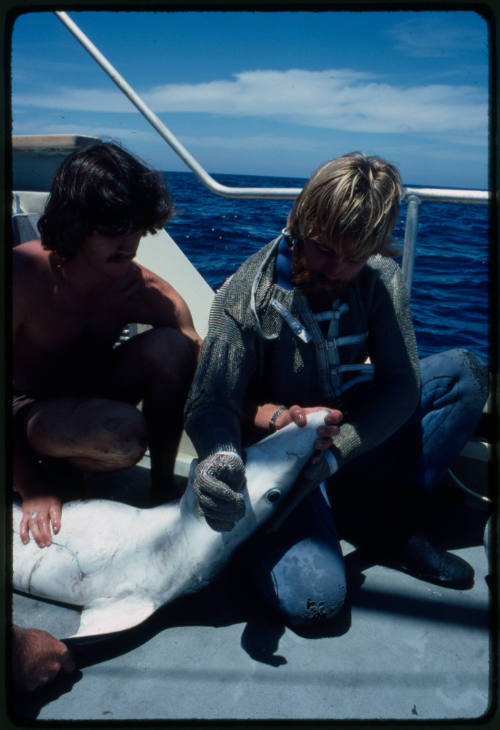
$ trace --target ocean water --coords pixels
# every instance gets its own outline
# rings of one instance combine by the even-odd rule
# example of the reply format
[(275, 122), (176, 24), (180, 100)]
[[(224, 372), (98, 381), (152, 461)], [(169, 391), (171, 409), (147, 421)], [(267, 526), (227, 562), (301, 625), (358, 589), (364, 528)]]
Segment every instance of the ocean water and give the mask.
[[(466, 347), (488, 362), (489, 326), (489, 231), (488, 206), (452, 203), (425, 202), (420, 207), (417, 250), (411, 300), (412, 312), (420, 355), (424, 356), (455, 347)], [(293, 200), (241, 200), (225, 198), (213, 194), (189, 172), (165, 172), (165, 177), (175, 203), (177, 214), (166, 226), (173, 238), (209, 283), (215, 290), (250, 255), (276, 236), (284, 226)], [(215, 178), (225, 185), (261, 187), (301, 187), (306, 181), (301, 178), (289, 178), (218, 174)], [(403, 242), (406, 207), (404, 203), (395, 232), (396, 240)]]

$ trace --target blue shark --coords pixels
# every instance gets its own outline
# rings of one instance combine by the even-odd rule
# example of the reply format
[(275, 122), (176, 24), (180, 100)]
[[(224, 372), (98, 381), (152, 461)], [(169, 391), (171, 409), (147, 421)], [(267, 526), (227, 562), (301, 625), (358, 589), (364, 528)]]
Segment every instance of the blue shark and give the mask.
[(157, 507), (142, 509), (118, 502), (101, 499), (78, 500), (64, 504), (61, 529), (49, 547), (41, 548), (32, 540), (24, 545), (19, 537), (20, 507), (15, 504), (13, 516), (13, 585), (16, 590), (39, 597), (81, 607), (80, 625), (73, 637), (90, 637), (127, 630), (143, 622), (162, 606), (182, 596), (202, 589), (220, 572), (236, 548), (274, 516), (313, 453), (318, 427), (324, 422), (325, 410), (309, 414), (306, 426), (298, 427), (293, 423), (246, 449), (245, 514), (229, 532), (216, 532), (207, 523), (199, 507), (192, 485), (193, 472), (197, 462), (193, 460), (186, 490), (180, 499)]

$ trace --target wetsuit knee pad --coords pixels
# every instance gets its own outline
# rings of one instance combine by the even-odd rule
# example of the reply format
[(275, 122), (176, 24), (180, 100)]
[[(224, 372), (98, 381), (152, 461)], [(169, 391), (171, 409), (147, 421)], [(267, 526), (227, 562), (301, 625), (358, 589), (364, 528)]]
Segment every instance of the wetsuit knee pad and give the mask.
[(292, 547), (271, 570), (272, 591), (266, 598), (284, 618), (286, 623), (292, 626), (310, 626), (326, 621), (334, 617), (344, 604), (346, 593), (346, 582), (343, 559), (339, 552), (331, 550), (320, 542), (313, 540), (304, 540)]
[(488, 370), (485, 364), (481, 361), (479, 357), (467, 349), (458, 348), (443, 353), (453, 364), (457, 371), (457, 375), (462, 381), (462, 387), (472, 392), (471, 397), (476, 399), (482, 408), (488, 394)]
[(262, 599), (270, 608), (279, 613), (288, 625), (305, 627), (315, 625), (333, 618), (343, 606), (346, 594), (346, 580), (344, 562), (330, 508), (318, 489), (305, 499), (277, 533), (267, 537), (259, 547), (258, 557), (253, 566), (256, 585)]
[(488, 369), (481, 359), (469, 350), (462, 348), (457, 348), (432, 355), (421, 360), (422, 379), (424, 383), (435, 378), (449, 378), (457, 384), (463, 397), (470, 403), (476, 402), (481, 409), (488, 395)]

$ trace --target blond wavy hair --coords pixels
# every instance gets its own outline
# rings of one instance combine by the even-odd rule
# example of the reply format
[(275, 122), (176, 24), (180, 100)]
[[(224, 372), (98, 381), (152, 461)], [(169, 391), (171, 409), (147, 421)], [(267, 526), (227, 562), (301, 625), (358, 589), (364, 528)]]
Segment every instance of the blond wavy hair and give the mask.
[(308, 181), (297, 198), (288, 217), (287, 226), (289, 232), (296, 241), (312, 238), (336, 249), (348, 241), (350, 256), (361, 258), (378, 253), (387, 256), (397, 256), (401, 251), (392, 237), (392, 233), (398, 219), (402, 192), (402, 183), (398, 170), (391, 164), (377, 157), (358, 152), (352, 152), (322, 164)]

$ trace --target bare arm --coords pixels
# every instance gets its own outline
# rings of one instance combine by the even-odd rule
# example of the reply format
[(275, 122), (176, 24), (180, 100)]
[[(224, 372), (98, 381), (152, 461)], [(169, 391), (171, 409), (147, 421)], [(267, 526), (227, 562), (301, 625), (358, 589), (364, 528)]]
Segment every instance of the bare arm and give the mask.
[[(55, 534), (59, 531), (61, 520), (61, 502), (58, 496), (49, 489), (43, 478), (34, 452), (29, 445), (27, 435), (21, 424), (16, 422), (14, 430), (13, 467), (14, 485), (22, 500), (22, 519), (20, 525), (20, 536), (25, 544), (29, 541), (29, 530), (40, 547), (47, 546), (52, 543), (50, 524)], [(19, 336), (33, 309), (32, 295), (38, 284), (34, 259), (24, 253), (24, 249), (15, 249), (13, 255), (13, 344), (15, 353)], [(16, 380), (16, 371), (14, 365), (14, 391)]]
[(176, 289), (163, 279), (144, 267), (138, 266), (141, 276), (140, 285), (131, 289), (128, 295), (126, 305), (130, 313), (129, 321), (134, 321), (144, 324), (148, 324), (154, 327), (171, 327), (180, 331), (192, 344), (195, 349), (197, 360), (200, 353), (202, 340), (196, 331), (188, 305)]
[(17, 339), (29, 313), (29, 295), (31, 279), (31, 274), (28, 259), (18, 249), (14, 248), (12, 260), (13, 264), (12, 312), (13, 316), (12, 330), (13, 336), (13, 343), (15, 348)]
[(48, 487), (43, 478), (35, 456), (21, 435), (14, 439), (14, 458), (13, 469), (14, 485), (22, 500), (22, 517), (20, 525), (20, 538), (26, 544), (29, 540), (29, 530), (40, 547), (48, 546), (52, 543), (51, 526), (55, 535), (59, 532), (61, 521), (62, 504), (60, 498)]

